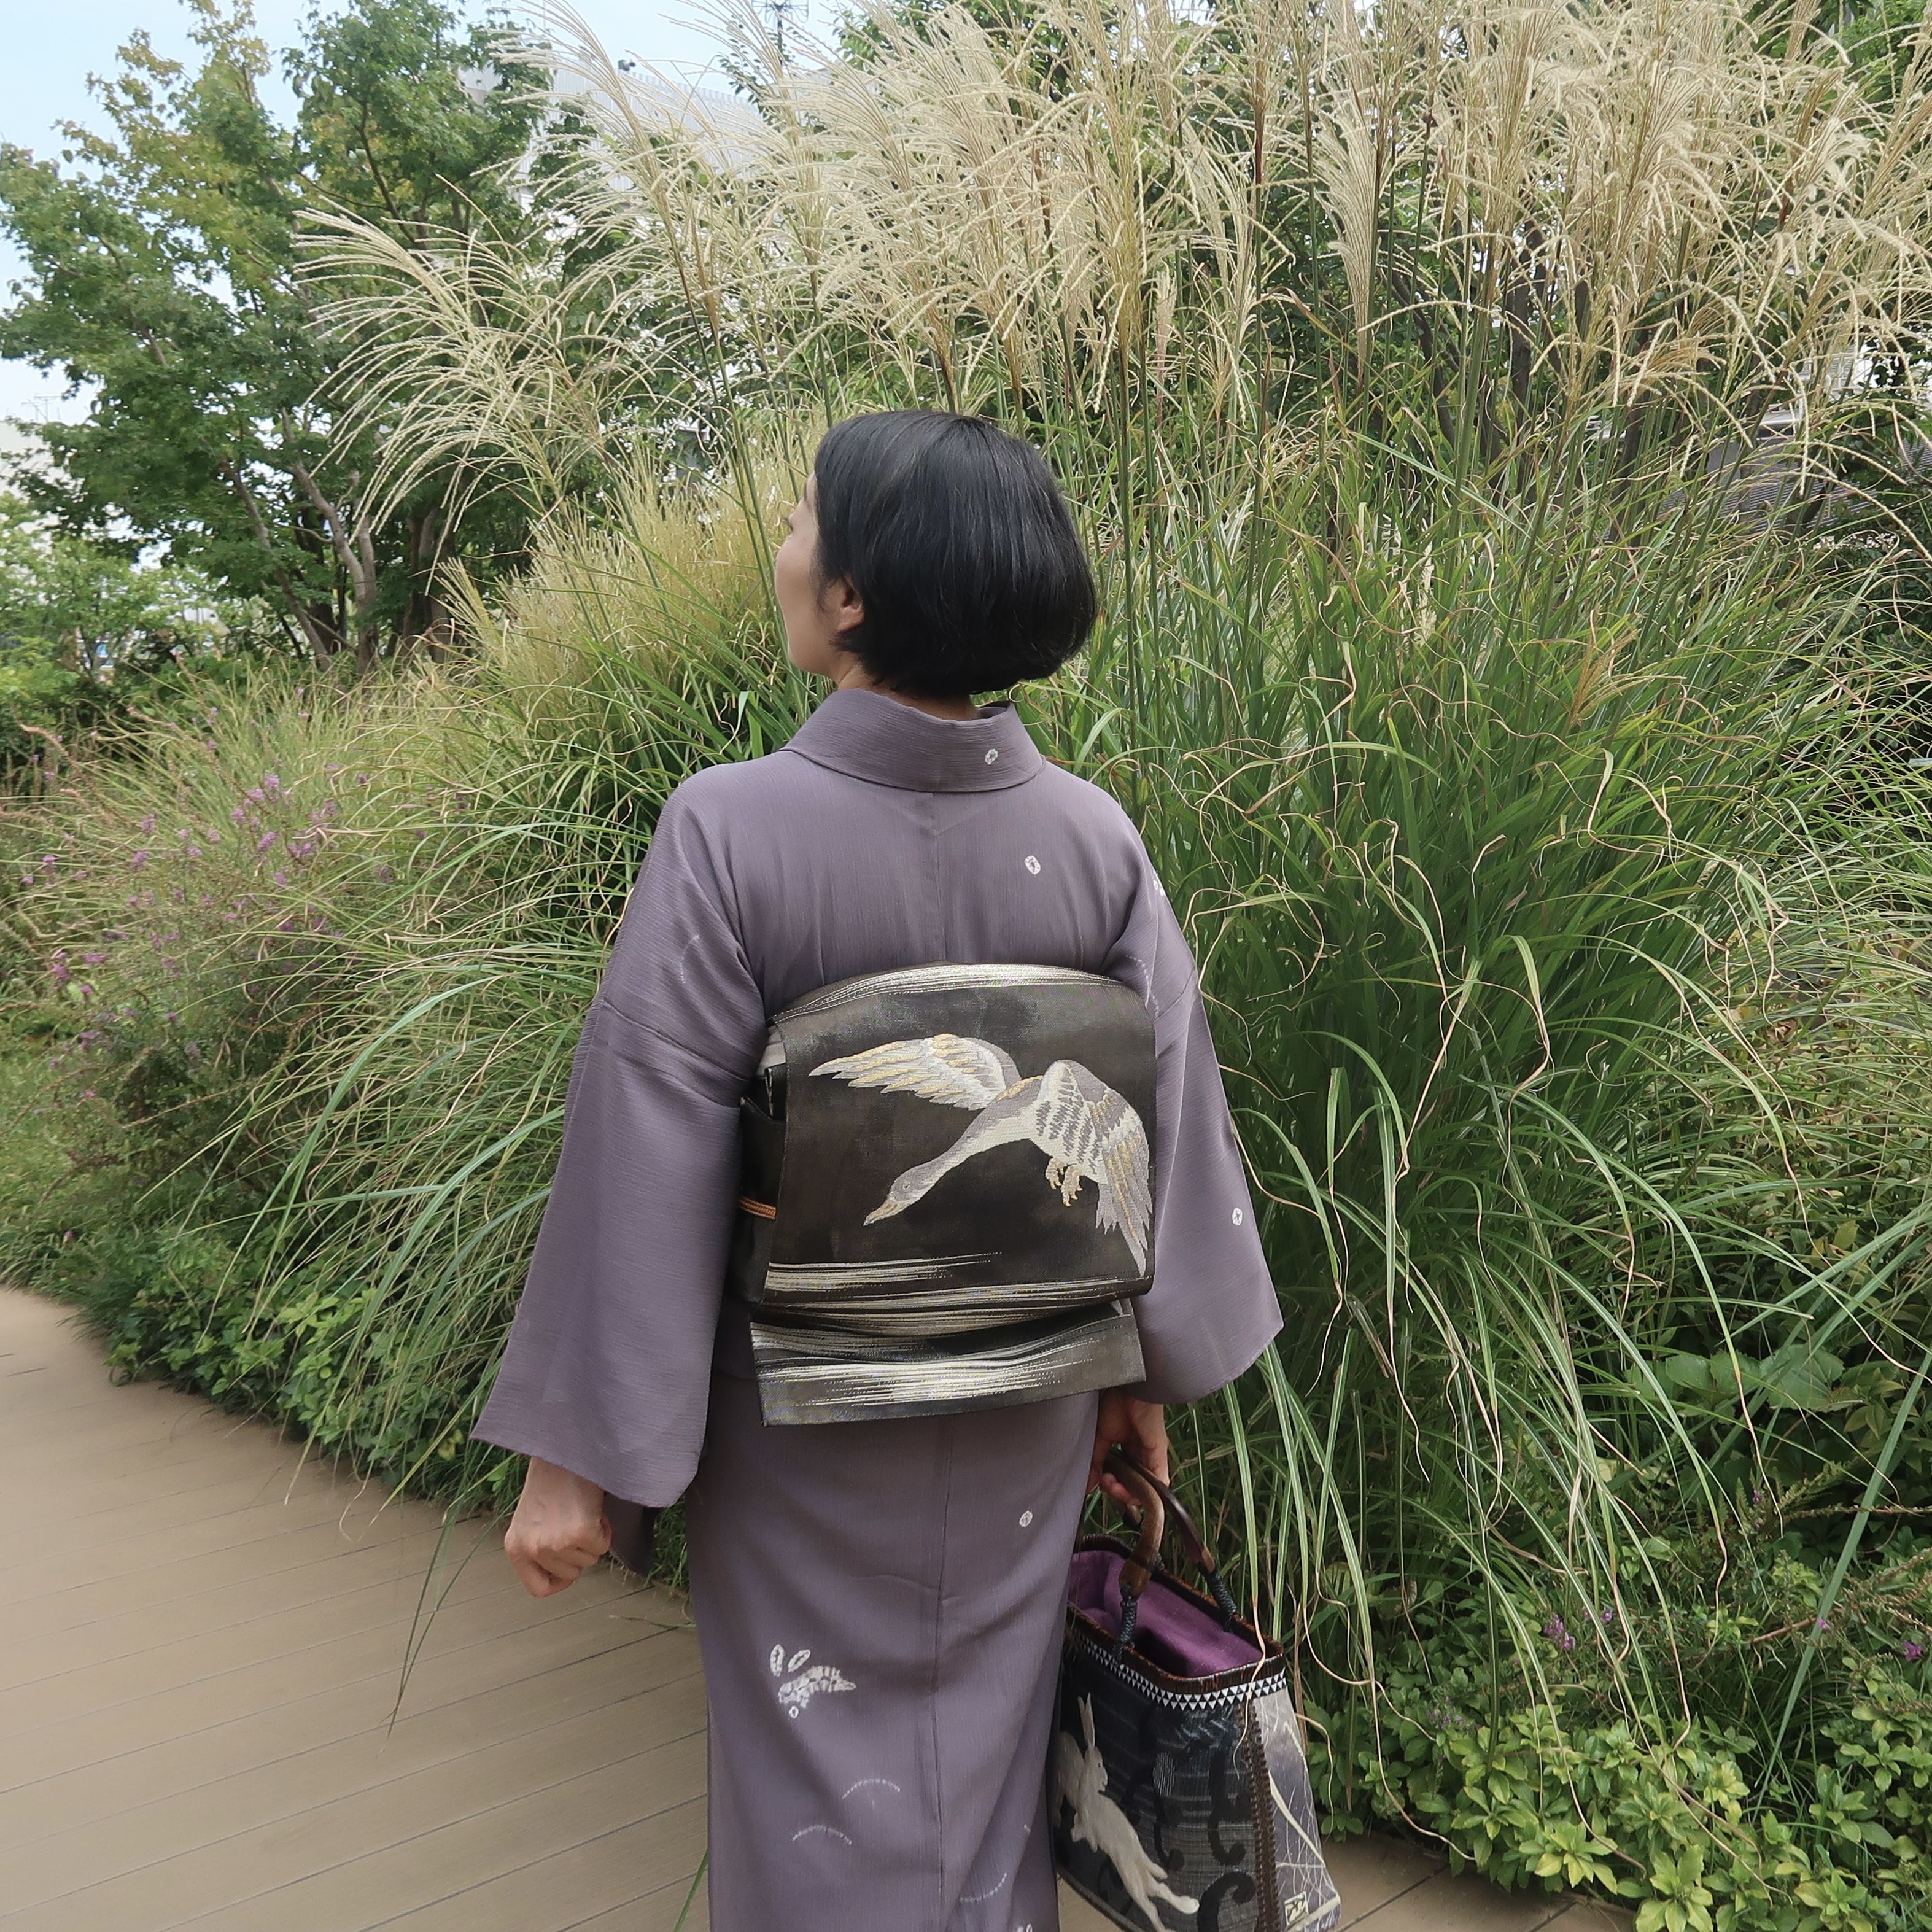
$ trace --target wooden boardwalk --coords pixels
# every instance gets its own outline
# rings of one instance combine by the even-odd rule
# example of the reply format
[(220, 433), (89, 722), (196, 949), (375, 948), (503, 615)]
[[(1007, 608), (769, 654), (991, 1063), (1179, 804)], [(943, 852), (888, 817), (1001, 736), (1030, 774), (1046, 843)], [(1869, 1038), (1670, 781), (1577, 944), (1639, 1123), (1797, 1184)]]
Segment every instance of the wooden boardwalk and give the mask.
[[(670, 1932), (686, 1900), (704, 1846), (704, 1701), (697, 1643), (681, 1604), (602, 1568), (554, 1600), (526, 1597), (501, 1556), (499, 1531), (478, 1518), (450, 1533), (442, 1604), (403, 1684), (403, 1669), (441, 1515), (423, 1503), (394, 1504), (260, 1424), (238, 1422), (198, 1400), (152, 1384), (110, 1385), (97, 1347), (57, 1304), (0, 1289), (0, 1932)], [(1606, 1932), (1628, 1919), (1594, 1906), (1502, 1895), (1409, 1845), (1380, 1840), (1336, 1848), (1347, 1924), (1378, 1932)], [(1070, 1899), (1065, 1932), (1102, 1932), (1104, 1921)], [(705, 1927), (701, 1888), (687, 1925)]]

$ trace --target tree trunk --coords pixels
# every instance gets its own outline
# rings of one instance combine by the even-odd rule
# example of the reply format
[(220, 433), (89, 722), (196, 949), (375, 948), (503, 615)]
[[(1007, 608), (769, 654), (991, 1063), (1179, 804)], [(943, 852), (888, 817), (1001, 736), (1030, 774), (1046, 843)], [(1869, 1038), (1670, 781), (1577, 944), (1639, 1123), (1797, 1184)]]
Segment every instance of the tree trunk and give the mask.
[(287, 610), (308, 642), (318, 670), (326, 670), (340, 644), (340, 632), (317, 614), (313, 604), (304, 601), (286, 570), (276, 556), (274, 543), (240, 466), (230, 461), (224, 466), (248, 514), (255, 538), (271, 558), (274, 576)]
[[(358, 670), (365, 676), (373, 671), (378, 658), (376, 600), (380, 586), (371, 530), (361, 515), (352, 518), (348, 510), (326, 495), (304, 466), (292, 457), (286, 458), (290, 473), (320, 516), (332, 548), (350, 586), (352, 614), (350, 620)], [(350, 478), (352, 491), (359, 484), (359, 476)]]

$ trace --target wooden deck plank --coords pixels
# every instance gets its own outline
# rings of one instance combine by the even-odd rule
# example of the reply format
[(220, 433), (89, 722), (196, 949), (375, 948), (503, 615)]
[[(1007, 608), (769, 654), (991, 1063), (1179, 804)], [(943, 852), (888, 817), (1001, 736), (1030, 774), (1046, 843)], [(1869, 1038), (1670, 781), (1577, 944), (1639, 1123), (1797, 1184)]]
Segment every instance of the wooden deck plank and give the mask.
[(45, 1524), (65, 1522), (131, 1504), (154, 1504), (232, 1484), (245, 1474), (266, 1488), (292, 1478), (296, 1465), (292, 1447), (265, 1431), (260, 1437), (248, 1435), (209, 1442), (195, 1457), (160, 1467), (143, 1467), (138, 1451), (130, 1454), (125, 1470), (104, 1469), (70, 1483), (44, 1484), (38, 1492), (8, 1500), (9, 1527), (30, 1534)]
[[(279, 1433), (154, 1383), (107, 1384), (98, 1348), (54, 1304), (0, 1291), (0, 1932), (672, 1932), (704, 1850), (704, 1702), (694, 1636), (682, 1606), (604, 1568), (558, 1599), (529, 1598), (481, 1519), (454, 1526), (446, 1549), (447, 1592), (397, 1696), (442, 1511), (386, 1491)], [(1376, 1838), (1332, 1848), (1348, 1926), (1390, 1932), (1624, 1932), (1629, 1915), (1558, 1898), (1506, 1898), (1418, 1847)], [(1062, 1932), (1105, 1932), (1097, 1913), (1063, 1894)], [(702, 1886), (684, 1932), (709, 1932)]]
[[(58, 1928), (61, 1909), (137, 1908), (155, 1923), (169, 1924), (333, 1870), (355, 1871), (380, 1850), (417, 1840), (446, 1825), (484, 1816), (503, 1854), (547, 1850), (548, 1840), (532, 1838), (526, 1800), (565, 1783), (620, 1786), (628, 1780), (600, 1775), (656, 1745), (703, 1736), (702, 1682), (689, 1667), (665, 1682), (640, 1690), (608, 1669), (586, 1682), (596, 1691), (584, 1708), (559, 1690), (554, 1710), (519, 1706), (504, 1713), (491, 1698), (470, 1700), (385, 1738), (378, 1729), (220, 1780), (188, 1802), (166, 1798), (26, 1847), (0, 1863), (0, 1892), (24, 1927)], [(634, 1805), (637, 1792), (625, 1790), (622, 1802)]]
[(406, 1519), (392, 1508), (379, 1514), (381, 1492), (345, 1502), (336, 1485), (308, 1489), (292, 1499), (221, 1510), (173, 1526), (155, 1526), (144, 1521), (130, 1522), (119, 1537), (90, 1539), (56, 1558), (46, 1556), (0, 1568), (0, 1628), (17, 1608), (60, 1598), (79, 1606), (82, 1592), (100, 1585), (122, 1592), (155, 1590), (165, 1569), (208, 1558), (218, 1558), (247, 1545), (263, 1550), (280, 1536), (331, 1527), (343, 1540), (387, 1540), (406, 1533)]
[[(0, 1736), (15, 1736), (22, 1747), (10, 1763), (0, 1760), (0, 1784), (16, 1790), (164, 1741), (258, 1712), (279, 1712), (313, 1696), (338, 1696), (376, 1679), (388, 1686), (392, 1704), (404, 1661), (408, 1619), (398, 1618), (340, 1638), (179, 1684), (167, 1684), (69, 1720), (55, 1719), (34, 1732), (10, 1733), (0, 1724)], [(601, 1641), (607, 1612), (592, 1606), (536, 1605), (499, 1594), (443, 1609), (432, 1625), (431, 1642), (457, 1652), (507, 1645), (519, 1670), (526, 1655), (543, 1658), (540, 1635), (554, 1630), (567, 1643), (571, 1628), (580, 1622), (593, 1624)], [(434, 1659), (427, 1657), (416, 1668), (434, 1681)]]
[[(354, 1682), (169, 1735), (0, 1793), (0, 1897), (6, 1897), (5, 1854), (20, 1845), (89, 1829), (98, 1822), (146, 1806), (178, 1804), (190, 1793), (201, 1810), (214, 1804), (214, 1786), (306, 1752), (386, 1730), (397, 1702), (400, 1645), (388, 1666)], [(556, 1698), (562, 1708), (580, 1708), (585, 1697), (614, 1697), (618, 1684), (641, 1668), (629, 1653), (654, 1634), (603, 1618), (577, 1618), (527, 1635), (521, 1646), (524, 1676), (504, 1684), (499, 1652), (489, 1637), (419, 1661), (411, 1672), (395, 1733), (474, 1700), (490, 1700), (488, 1721), (521, 1724), (541, 1712), (542, 1700)]]
[(1341, 1838), (1330, 1842), (1326, 1849), (1331, 1874), (1343, 1896), (1345, 1910), (1339, 1932), (1343, 1932), (1424, 1886), (1446, 1870), (1446, 1858), (1413, 1842), (1379, 1836)]
[(161, 1498), (123, 1501), (34, 1530), (32, 1558), (0, 1566), (0, 1593), (10, 1600), (37, 1593), (46, 1586), (49, 1572), (76, 1580), (98, 1580), (102, 1575), (130, 1574), (141, 1566), (144, 1552), (119, 1548), (135, 1538), (159, 1538), (173, 1532), (192, 1532), (253, 1512), (295, 1510), (324, 1503), (338, 1513), (361, 1509), (365, 1500), (384, 1493), (374, 1484), (353, 1485), (313, 1458), (304, 1468), (290, 1466), (267, 1473), (236, 1472), (204, 1488)]
[[(681, 1925), (679, 1919), (688, 1898), (688, 1880), (658, 1891), (574, 1922), (566, 1932), (709, 1932), (708, 1900), (702, 1885)], [(414, 1932), (412, 1922), (406, 1920), (398, 1923)], [(511, 1932), (492, 1924), (488, 1932)]]
[(178, 1391), (139, 1383), (119, 1389), (105, 1384), (84, 1400), (44, 1412), (19, 1407), (0, 1396), (0, 1447), (16, 1471), (32, 1474), (57, 1466), (64, 1472), (82, 1469), (132, 1448), (163, 1448), (196, 1437), (252, 1432), (252, 1425)]
[[(398, 1543), (361, 1546), (310, 1560), (292, 1570), (246, 1576), (238, 1583), (152, 1606), (140, 1605), (68, 1630), (57, 1629), (8, 1644), (0, 1653), (0, 1699), (55, 1678), (124, 1664), (156, 1652), (220, 1659), (242, 1633), (298, 1610), (325, 1622), (333, 1606), (367, 1599), (386, 1604), (397, 1592), (419, 1592), (422, 1574), (439, 1549), (438, 1528), (424, 1525)], [(470, 1585), (478, 1565), (472, 1564), (458, 1582)]]
[[(0, 1651), (9, 1652), (33, 1640), (103, 1630), (119, 1619), (138, 1618), (158, 1629), (162, 1612), (187, 1611), (200, 1602), (274, 1576), (300, 1588), (304, 1580), (294, 1574), (341, 1555), (403, 1545), (397, 1560), (408, 1563), (407, 1546), (420, 1541), (424, 1532), (418, 1521), (392, 1513), (377, 1522), (345, 1532), (338, 1517), (300, 1527), (286, 1526), (280, 1535), (212, 1550), (179, 1550), (118, 1575), (44, 1591), (39, 1596), (0, 1604)], [(475, 1540), (463, 1527), (452, 1534), (466, 1546)]]
[(1444, 1871), (1352, 1922), (1363, 1932), (1540, 1932), (1564, 1913), (1570, 1901), (1562, 1895), (1503, 1892), (1472, 1874), (1453, 1877)]
[[(573, 1932), (573, 1928), (594, 1924), (619, 1932), (670, 1932), (690, 1891), (691, 1875), (704, 1851), (705, 1823), (702, 1798), (694, 1798), (650, 1818), (629, 1822), (593, 1840), (549, 1853), (509, 1870), (373, 1923), (370, 1931), (394, 1928), (396, 1932)], [(702, 1932), (701, 1887), (684, 1932)]]
[[(434, 1806), (460, 1802), (452, 1791), (426, 1793), (424, 1809), (409, 1816), (416, 1831), (371, 1852), (348, 1835), (334, 1840), (338, 1862), (304, 1880), (196, 1920), (196, 1932), (254, 1932), (270, 1922), (280, 1932), (332, 1932), (436, 1903), (459, 1886), (498, 1882), (538, 1856), (559, 1850), (583, 1852), (601, 1842), (610, 1857), (610, 1836), (625, 1825), (697, 1808), (687, 1795), (704, 1781), (703, 1692), (698, 1686), (681, 1713), (690, 1730), (634, 1753), (558, 1776), (514, 1805), (437, 1816)], [(690, 1874), (701, 1851), (701, 1831), (663, 1834), (644, 1875), (673, 1881)]]

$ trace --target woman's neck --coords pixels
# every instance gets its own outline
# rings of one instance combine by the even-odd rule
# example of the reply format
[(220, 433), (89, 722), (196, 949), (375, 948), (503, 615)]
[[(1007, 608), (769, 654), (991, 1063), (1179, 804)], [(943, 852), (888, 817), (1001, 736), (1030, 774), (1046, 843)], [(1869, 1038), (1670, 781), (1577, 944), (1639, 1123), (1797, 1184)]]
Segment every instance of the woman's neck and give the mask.
[(981, 715), (980, 708), (966, 698), (923, 697), (905, 693), (875, 681), (856, 658), (832, 677), (834, 687), (838, 690), (866, 690), (873, 692), (913, 709), (938, 718), (957, 721), (974, 720)]

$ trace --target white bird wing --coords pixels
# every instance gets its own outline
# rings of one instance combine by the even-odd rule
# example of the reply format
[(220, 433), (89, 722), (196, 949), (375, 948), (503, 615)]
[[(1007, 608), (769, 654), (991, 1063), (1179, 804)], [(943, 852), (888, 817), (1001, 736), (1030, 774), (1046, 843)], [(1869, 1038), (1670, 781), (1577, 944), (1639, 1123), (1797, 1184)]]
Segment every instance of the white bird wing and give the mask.
[(1042, 1077), (1035, 1112), (1039, 1143), (1096, 1183), (1096, 1223), (1102, 1230), (1117, 1228), (1123, 1234), (1142, 1274), (1147, 1270), (1152, 1208), (1150, 1182), (1150, 1153), (1144, 1125), (1136, 1110), (1120, 1094), (1078, 1062), (1062, 1060), (1052, 1065)]
[(996, 1045), (973, 1038), (943, 1034), (926, 1038), (888, 1042), (862, 1052), (826, 1061), (811, 1070), (814, 1076), (830, 1075), (860, 1087), (911, 1093), (935, 1102), (977, 1111), (987, 1106), (1020, 1080), (1017, 1067), (1010, 1055)]

